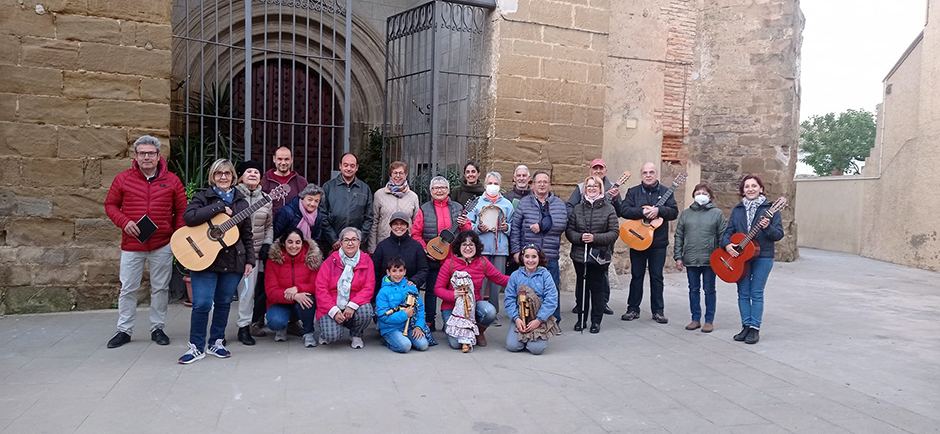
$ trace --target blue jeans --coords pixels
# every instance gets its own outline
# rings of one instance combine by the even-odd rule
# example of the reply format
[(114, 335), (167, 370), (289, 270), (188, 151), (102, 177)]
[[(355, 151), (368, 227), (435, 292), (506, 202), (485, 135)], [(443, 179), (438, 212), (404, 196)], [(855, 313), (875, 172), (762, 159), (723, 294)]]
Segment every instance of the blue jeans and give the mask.
[[(487, 301), (481, 301), (476, 301), (475, 308), (475, 317), (478, 326), (489, 326), (496, 318), (496, 311), (494, 306)], [(456, 339), (448, 335), (448, 342), (451, 348), (460, 350), (461, 346)], [(442, 317), (445, 330), (447, 321), (452, 314), (452, 310), (442, 310)]]
[[(302, 308), (297, 302), (290, 304), (274, 304), (269, 307), (267, 311), (267, 315), (268, 327), (273, 331), (285, 330), (289, 323), (292, 315), (298, 317), (302, 322), (304, 334), (314, 333), (314, 327), (316, 308), (315, 303), (306, 309)], [(312, 295), (309, 299), (313, 300)]]
[(510, 325), (508, 335), (507, 333), (506, 346), (507, 350), (511, 352), (517, 352), (525, 349), (534, 355), (538, 355), (543, 353), (547, 346), (547, 340), (539, 339), (525, 343), (519, 341), (517, 331), (514, 323)]
[(692, 322), (700, 322), (702, 316), (700, 295), (703, 288), (705, 293), (705, 323), (713, 323), (716, 306), (716, 275), (710, 266), (686, 266), (689, 285), (689, 296)]
[[(558, 260), (552, 260), (547, 262), (546, 268), (549, 272), (555, 284), (559, 297), (558, 299), (560, 300), (560, 279), (559, 264)], [(561, 325), (561, 303), (559, 302), (553, 315), (556, 319), (557, 324)]]
[(190, 343), (194, 344), (202, 352), (206, 346), (206, 335), (209, 312), (213, 310), (212, 322), (209, 331), (209, 342), (214, 344), (216, 340), (225, 338), (225, 331), (232, 301), (239, 283), (244, 276), (240, 273), (222, 273), (199, 271), (191, 271), (191, 278), (193, 302), (191, 317)]
[(764, 302), (764, 289), (770, 272), (773, 266), (773, 258), (756, 258), (750, 264), (747, 272), (741, 281), (737, 282), (739, 311), (742, 319), (742, 325), (760, 329)]
[(414, 338), (414, 332), (415, 328), (409, 328), (409, 336), (404, 336), (400, 330), (390, 331), (383, 335), (382, 336), (385, 341), (387, 347), (393, 351), (399, 353), (405, 353), (412, 349), (420, 351), (425, 351), (428, 349), (429, 345), (426, 335), (419, 339)]

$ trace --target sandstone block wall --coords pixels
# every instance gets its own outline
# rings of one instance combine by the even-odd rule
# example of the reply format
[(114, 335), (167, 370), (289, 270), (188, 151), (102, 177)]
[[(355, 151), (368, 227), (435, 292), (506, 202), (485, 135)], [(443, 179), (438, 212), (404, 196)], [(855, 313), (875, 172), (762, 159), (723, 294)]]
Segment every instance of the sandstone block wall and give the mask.
[(140, 134), (153, 134), (163, 142), (163, 155), (168, 156), (170, 77), (170, 2), (132, 0), (116, 2), (52, 0), (48, 2), (0, 0), (0, 109), (0, 314), (107, 308), (115, 301), (120, 285), (118, 277), (120, 230), (104, 215), (103, 202), (114, 175), (130, 167), (130, 146)]

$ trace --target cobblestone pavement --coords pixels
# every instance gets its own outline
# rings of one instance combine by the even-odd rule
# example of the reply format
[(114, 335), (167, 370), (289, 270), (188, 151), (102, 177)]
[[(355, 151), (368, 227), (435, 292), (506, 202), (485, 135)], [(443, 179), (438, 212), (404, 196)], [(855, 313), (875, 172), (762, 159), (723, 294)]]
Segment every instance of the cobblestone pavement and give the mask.
[(572, 293), (563, 293), (564, 334), (551, 340), (545, 355), (513, 354), (503, 348), (509, 321), (488, 330), (489, 346), (465, 355), (440, 345), (424, 353), (395, 354), (382, 346), (373, 327), (367, 332), (364, 350), (352, 350), (346, 341), (306, 350), (299, 337), (275, 343), (271, 333), (251, 348), (237, 343), (233, 315), (228, 330), (231, 359), (209, 357), (187, 366), (176, 364), (188, 337), (190, 309), (171, 304), (166, 331), (173, 343), (165, 348), (149, 342), (146, 306), (138, 314), (138, 329), (130, 343), (116, 350), (104, 346), (115, 330), (116, 310), (0, 317), (0, 431), (4, 433), (302, 433), (306, 432), (459, 433), (787, 433), (940, 433), (940, 274), (832, 252), (803, 249), (797, 262), (774, 264), (766, 294), (766, 306), (760, 344), (746, 345), (730, 339), (740, 329), (734, 287), (719, 281), (716, 329), (711, 335), (683, 329), (689, 320), (685, 273), (666, 275), (666, 326), (650, 320), (647, 292), (640, 320), (621, 322), (629, 277), (622, 277), (609, 303), (617, 314), (605, 317), (600, 335), (573, 333)]

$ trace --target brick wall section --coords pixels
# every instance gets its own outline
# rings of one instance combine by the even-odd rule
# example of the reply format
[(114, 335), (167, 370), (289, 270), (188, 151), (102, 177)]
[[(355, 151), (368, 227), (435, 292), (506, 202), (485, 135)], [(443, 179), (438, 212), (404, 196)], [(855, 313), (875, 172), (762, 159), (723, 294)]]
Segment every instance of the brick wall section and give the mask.
[(55, 311), (109, 307), (116, 300), (120, 285), (118, 277), (120, 231), (104, 215), (103, 202), (114, 175), (130, 166), (129, 146), (141, 134), (154, 134), (164, 142), (163, 153), (168, 156), (170, 73), (170, 2), (134, 0), (114, 2), (100, 0), (43, 2), (42, 14), (36, 8), (37, 1), (0, 3), (0, 134), (0, 314)]
[(705, 0), (695, 48), (698, 74), (692, 100), (690, 159), (701, 164), (701, 180), (710, 184), (715, 191), (718, 205), (727, 211), (739, 201), (738, 184), (744, 174), (753, 173), (762, 176), (768, 198), (787, 197), (791, 204), (782, 214), (786, 238), (776, 245), (777, 259), (790, 261), (797, 257), (796, 226), (794, 221), (795, 193), (794, 177), (799, 127), (799, 58), (804, 20), (796, 1), (754, 2), (750, 0)]
[(671, 162), (679, 162), (683, 139), (688, 133), (690, 111), (687, 98), (690, 68), (682, 64), (690, 64), (694, 59), (693, 55), (698, 19), (698, 2), (694, 0), (671, 0), (668, 5), (662, 7), (661, 15), (666, 21), (668, 28), (665, 60), (672, 63), (664, 65), (664, 102), (661, 116), (663, 132), (662, 161)]
[(524, 1), (519, 2), (519, 11), (496, 18), (494, 24), (495, 39), (493, 72), (495, 77), (494, 127), (486, 158), (487, 168), (501, 172), (506, 186), (511, 186), (511, 174), (515, 165), (524, 163), (533, 170), (544, 169), (552, 171), (556, 192), (565, 198), (587, 172), (587, 166), (592, 159), (600, 157), (602, 152), (605, 96), (604, 69), (607, 53), (607, 37), (610, 15), (609, 2), (596, 0), (568, 1)]

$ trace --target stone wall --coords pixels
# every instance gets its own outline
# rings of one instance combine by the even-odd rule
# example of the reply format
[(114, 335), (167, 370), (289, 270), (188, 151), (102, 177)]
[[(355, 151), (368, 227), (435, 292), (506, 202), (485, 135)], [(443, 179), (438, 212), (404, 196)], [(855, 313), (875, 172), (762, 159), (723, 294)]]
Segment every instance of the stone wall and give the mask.
[(106, 218), (102, 204), (114, 175), (130, 167), (129, 146), (141, 134), (152, 134), (162, 139), (164, 156), (168, 155), (170, 76), (170, 2), (133, 0), (117, 2), (52, 0), (48, 2), (0, 1), (0, 107), (0, 314), (103, 308), (114, 304), (119, 289), (118, 274), (120, 230)]

